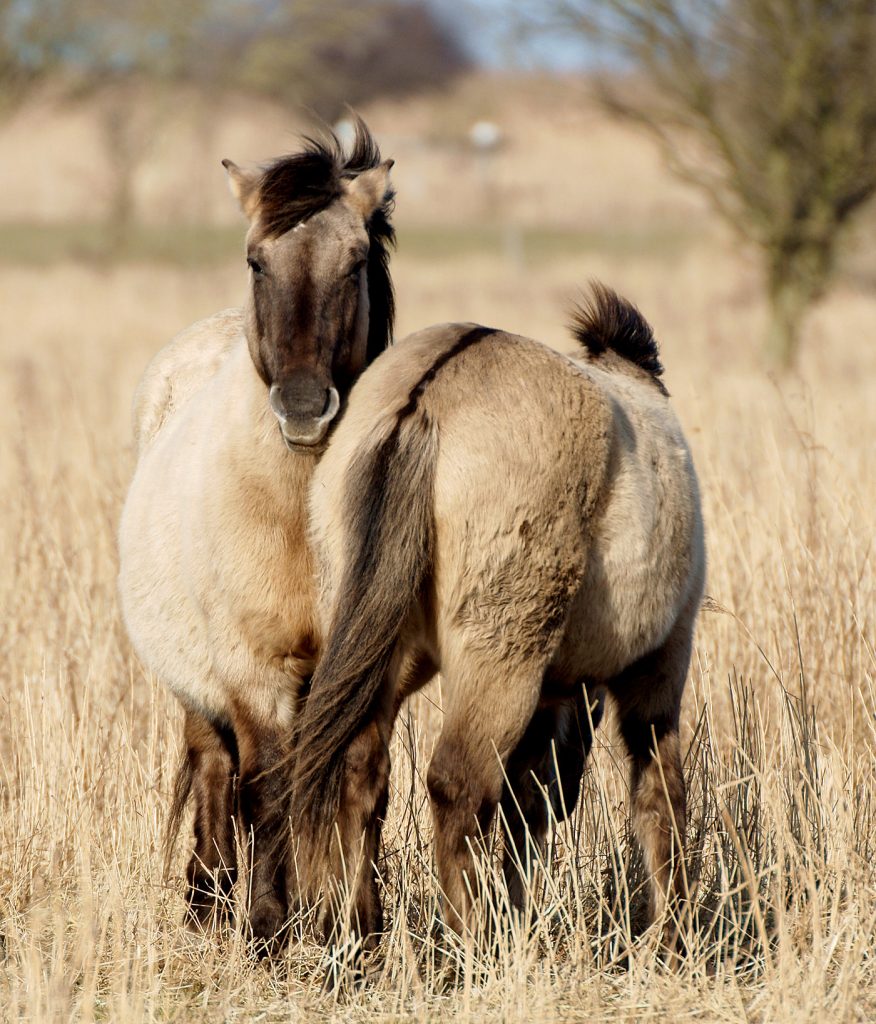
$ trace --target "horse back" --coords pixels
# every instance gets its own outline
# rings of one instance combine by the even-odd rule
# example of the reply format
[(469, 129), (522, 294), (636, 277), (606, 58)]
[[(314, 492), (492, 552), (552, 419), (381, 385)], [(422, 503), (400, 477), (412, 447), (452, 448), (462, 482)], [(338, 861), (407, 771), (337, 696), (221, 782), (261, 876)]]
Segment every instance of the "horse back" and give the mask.
[(331, 608), (346, 547), (345, 490), (354, 476), (350, 469), (363, 452), (384, 443), (407, 417), (429, 420), (436, 432), (433, 505), (435, 536), (428, 603), (435, 610), (433, 643), (438, 654), (450, 636), (470, 650), (495, 651), (505, 643), (516, 658), (547, 643), (545, 627), (556, 635), (555, 609), (570, 609), (563, 647), (574, 647), (574, 662), (596, 677), (608, 675), (660, 643), (703, 582), (702, 532), (696, 479), (684, 439), (664, 391), (644, 374), (569, 358), (536, 341), (468, 324), (451, 324), (420, 331), (379, 358), (361, 378), (315, 477), (313, 528), (324, 571), (323, 608)]

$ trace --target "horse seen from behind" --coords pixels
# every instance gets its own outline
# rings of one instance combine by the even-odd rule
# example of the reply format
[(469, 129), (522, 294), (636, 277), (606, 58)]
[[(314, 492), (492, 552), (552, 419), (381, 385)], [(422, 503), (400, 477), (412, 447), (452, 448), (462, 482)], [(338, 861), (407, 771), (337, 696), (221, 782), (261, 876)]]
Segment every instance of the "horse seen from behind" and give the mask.
[(471, 850), (487, 834), (499, 804), (506, 824), (504, 871), (512, 906), (525, 907), (529, 868), (542, 848), (551, 816), (561, 821), (576, 806), (584, 764), (607, 696), (614, 702), (630, 764), (632, 817), (650, 875), (652, 918), (662, 921), (664, 942), (671, 945), (685, 894), (682, 847), (686, 823), (685, 791), (679, 745), (679, 714), (706, 569), (698, 485), (690, 454), (661, 379), (662, 369), (652, 331), (636, 308), (603, 286), (594, 286), (588, 304), (576, 312), (574, 349), (565, 355), (526, 338), (471, 324), (447, 324), (420, 331), (383, 353), (361, 377), (313, 479), (311, 505), (324, 634), (323, 652), (296, 728), (291, 810), (299, 863), (309, 892), (326, 891), (325, 935), (347, 926), (366, 935), (380, 921), (364, 879), (377, 852), (389, 781), (388, 742), (400, 703), (440, 669), (445, 717), (426, 777), (433, 815), (436, 866), (448, 925), (461, 932), (476, 925), (477, 886)]

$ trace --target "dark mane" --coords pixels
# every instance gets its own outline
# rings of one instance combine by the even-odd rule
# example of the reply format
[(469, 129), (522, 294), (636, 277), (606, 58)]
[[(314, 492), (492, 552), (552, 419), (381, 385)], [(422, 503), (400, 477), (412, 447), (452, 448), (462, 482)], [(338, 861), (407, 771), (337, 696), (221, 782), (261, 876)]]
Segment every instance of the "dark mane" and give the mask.
[[(343, 182), (381, 164), (380, 150), (364, 122), (356, 116), (354, 141), (350, 154), (345, 154), (339, 139), (330, 131), (324, 139), (306, 138), (303, 152), (278, 158), (265, 168), (258, 184), (258, 200), (261, 225), (266, 237), (278, 237), (326, 208), (343, 194)], [(370, 321), (367, 355), (369, 363), (391, 342), (395, 310), (393, 288), (389, 272), (390, 248), (395, 245), (395, 234), (390, 219), (394, 203), (394, 192), (389, 192), (382, 205), (376, 209), (367, 225), (370, 243), (368, 266)]]
[(659, 379), (663, 373), (658, 346), (650, 326), (635, 305), (601, 283), (594, 281), (590, 283), (590, 295), (573, 309), (570, 325), (571, 332), (581, 345), (595, 358), (609, 350), (634, 363), (649, 373), (663, 389), (663, 384)]

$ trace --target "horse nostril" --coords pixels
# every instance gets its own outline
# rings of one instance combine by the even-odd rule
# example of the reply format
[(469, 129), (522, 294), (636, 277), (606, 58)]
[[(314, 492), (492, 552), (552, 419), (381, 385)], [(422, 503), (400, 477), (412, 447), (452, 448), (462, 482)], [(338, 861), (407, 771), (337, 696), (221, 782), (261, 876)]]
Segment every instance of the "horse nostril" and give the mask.
[(319, 418), (319, 423), (326, 423), (333, 419), (337, 414), (340, 404), (339, 394), (336, 388), (330, 387), (327, 393), (327, 400), (326, 405), (322, 414)]
[(281, 422), (287, 418), (283, 400), (281, 385), (276, 384), (272, 384), (269, 393), (269, 404), (271, 409)]

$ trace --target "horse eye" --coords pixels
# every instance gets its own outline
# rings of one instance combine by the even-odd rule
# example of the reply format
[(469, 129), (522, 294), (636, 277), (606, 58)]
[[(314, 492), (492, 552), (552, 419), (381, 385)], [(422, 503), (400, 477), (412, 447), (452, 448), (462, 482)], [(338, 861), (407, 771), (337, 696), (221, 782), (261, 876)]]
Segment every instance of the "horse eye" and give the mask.
[(247, 264), (252, 271), (257, 276), (262, 276), (264, 273), (263, 266), (255, 259), (250, 256), (247, 260)]
[(348, 273), (348, 277), (356, 279), (363, 268), (365, 264), (365, 260), (360, 260), (350, 269)]

